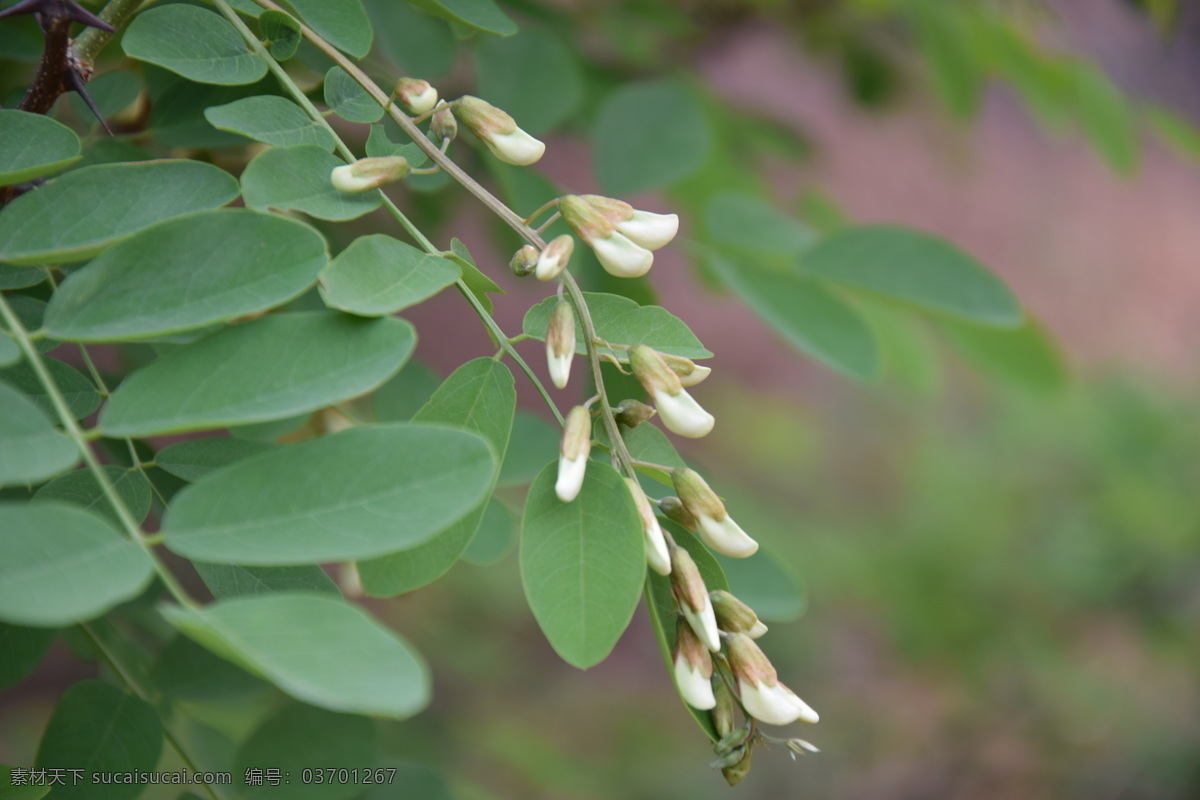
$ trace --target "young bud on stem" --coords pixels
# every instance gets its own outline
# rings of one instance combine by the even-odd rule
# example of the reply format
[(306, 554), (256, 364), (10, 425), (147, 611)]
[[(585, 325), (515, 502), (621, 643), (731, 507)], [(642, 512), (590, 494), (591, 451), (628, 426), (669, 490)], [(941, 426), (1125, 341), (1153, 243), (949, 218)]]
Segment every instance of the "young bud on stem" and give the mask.
[(710, 548), (721, 554), (737, 558), (743, 558), (754, 554), (758, 548), (757, 542), (747, 535), (727, 513), (722, 502), (698, 473), (686, 468), (673, 470), (672, 476), (677, 493), (685, 508), (695, 517), (701, 537)]
[(711, 432), (715, 421), (712, 415), (705, 411), (683, 388), (679, 378), (656, 351), (645, 345), (636, 345), (630, 349), (629, 360), (635, 376), (653, 399), (663, 423), (672, 433), (691, 438), (700, 438)]
[(713, 670), (712, 658), (705, 645), (698, 639), (685, 619), (681, 617), (677, 621), (674, 660), (674, 675), (676, 684), (682, 697), (691, 707), (701, 710), (713, 709), (716, 704), (711, 681)]
[(736, 718), (736, 700), (724, 680), (716, 680), (713, 685), (715, 703), (710, 715), (716, 732), (722, 740), (735, 730)]
[(531, 245), (524, 245), (516, 252), (510, 261), (510, 269), (515, 276), (523, 277), (533, 273), (540, 255), (538, 250)]
[(631, 205), (623, 201), (597, 195), (583, 195), (582, 198), (614, 225), (616, 230), (639, 246), (651, 251), (659, 249), (669, 243), (677, 234), (679, 222), (678, 216), (674, 214), (664, 215), (634, 209)]
[(353, 163), (336, 167), (331, 171), (331, 184), (339, 191), (345, 193), (363, 193), (402, 180), (410, 171), (409, 163), (404, 157), (396, 156), (364, 158)]
[(701, 642), (713, 652), (720, 651), (720, 637), (710, 599), (699, 571), (690, 555), (682, 548), (675, 546), (669, 549), (672, 567), (670, 575), (672, 591), (681, 612)]
[(653, 262), (653, 254), (647, 249), (635, 243), (617, 230), (613, 224), (581, 197), (569, 194), (558, 201), (559, 210), (566, 222), (594, 252), (606, 271), (617, 277), (637, 277), (647, 274)]
[(402, 77), (396, 81), (394, 92), (400, 101), (411, 114), (420, 115), (434, 108), (438, 101), (438, 91), (425, 80)]
[(430, 132), (440, 145), (454, 140), (457, 136), (458, 128), (457, 121), (453, 114), (452, 108), (444, 101), (440, 101), (430, 121)]
[(634, 399), (626, 399), (613, 409), (615, 420), (622, 425), (632, 428), (648, 420), (654, 416), (656, 411), (653, 407)]
[(569, 413), (566, 419), (561, 443), (556, 493), (562, 502), (571, 502), (577, 497), (582, 486), (591, 446), (591, 417), (586, 407), (576, 406)]
[(818, 714), (778, 680), (775, 669), (753, 640), (744, 634), (732, 633), (725, 638), (729, 662), (737, 682), (742, 704), (748, 714), (762, 722), (773, 725), (785, 725), (800, 720), (815, 724), (819, 719)]
[(752, 749), (746, 746), (744, 757), (739, 761), (731, 766), (722, 767), (722, 773), (729, 786), (733, 787), (742, 781), (750, 771)]
[(641, 487), (635, 479), (625, 478), (636, 505), (642, 523), (645, 541), (645, 549), (647, 561), (651, 568), (660, 575), (667, 576), (671, 571), (671, 563), (664, 536), (649, 501)]
[(729, 592), (722, 590), (715, 590), (710, 592), (710, 598), (713, 605), (716, 618), (720, 629), (727, 632), (743, 633), (753, 639), (759, 638), (769, 630), (758, 618), (756, 614), (752, 609)]
[(679, 524), (689, 531), (696, 532), (698, 523), (695, 518), (682, 503), (678, 497), (668, 496), (660, 500), (659, 507), (667, 518)]
[(574, 238), (567, 234), (563, 234), (548, 243), (541, 253), (536, 266), (536, 277), (541, 281), (550, 281), (558, 277), (566, 268), (574, 249)]
[(541, 158), (545, 150), (545, 145), (518, 127), (514, 119), (504, 111), (476, 97), (464, 96), (453, 103), (454, 112), (460, 121), (474, 133), (489, 149), (500, 160), (513, 165), (522, 166), (533, 164)]
[(546, 345), (548, 368), (553, 384), (561, 390), (568, 384), (570, 370), (576, 347), (576, 339), (575, 318), (570, 303), (561, 299), (555, 306), (547, 332)]

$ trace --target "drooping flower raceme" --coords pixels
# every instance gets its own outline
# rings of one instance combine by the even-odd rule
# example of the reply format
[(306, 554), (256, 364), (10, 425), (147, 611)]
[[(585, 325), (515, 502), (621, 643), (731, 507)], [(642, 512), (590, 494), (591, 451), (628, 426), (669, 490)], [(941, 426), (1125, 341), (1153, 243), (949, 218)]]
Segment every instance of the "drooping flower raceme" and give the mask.
[(663, 423), (672, 433), (691, 438), (700, 438), (711, 432), (715, 422), (715, 418), (701, 407), (682, 386), (679, 378), (656, 351), (645, 345), (636, 345), (629, 350), (629, 360), (635, 376), (653, 399)]
[(818, 714), (793, 692), (778, 681), (776, 670), (754, 641), (744, 634), (734, 633), (726, 635), (726, 645), (729, 663), (737, 683), (742, 705), (749, 714), (759, 721), (773, 725), (785, 725), (797, 721), (816, 723), (819, 719)]
[(562, 502), (571, 502), (577, 497), (582, 487), (591, 446), (591, 418), (586, 406), (575, 406), (566, 417), (561, 443), (558, 473), (556, 484), (556, 494)]
[(510, 164), (524, 166), (537, 162), (544, 155), (545, 145), (520, 128), (509, 114), (485, 101), (472, 96), (463, 96), (452, 104), (457, 118), (480, 139), (498, 159)]
[(672, 476), (676, 491), (683, 505), (696, 520), (696, 525), (701, 537), (710, 548), (724, 555), (737, 558), (743, 558), (754, 554), (758, 548), (758, 543), (744, 532), (728, 513), (720, 499), (699, 474), (690, 469), (680, 468), (673, 471)]

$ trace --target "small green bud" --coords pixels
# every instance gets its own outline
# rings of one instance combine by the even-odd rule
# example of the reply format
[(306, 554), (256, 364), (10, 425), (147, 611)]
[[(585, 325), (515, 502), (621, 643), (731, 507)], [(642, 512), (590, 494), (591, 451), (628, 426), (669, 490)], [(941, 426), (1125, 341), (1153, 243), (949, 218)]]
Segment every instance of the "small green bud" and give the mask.
[(523, 277), (533, 273), (536, 266), (539, 255), (538, 250), (531, 245), (524, 245), (515, 253), (510, 261), (510, 269), (515, 276), (519, 277)]
[(737, 701), (723, 679), (714, 682), (713, 690), (715, 701), (715, 705), (711, 712), (711, 718), (716, 732), (721, 737), (722, 741), (731, 736), (735, 730)]
[(734, 765), (729, 766), (722, 768), (722, 773), (728, 784), (731, 787), (735, 786), (743, 780), (751, 769), (751, 749), (747, 747), (744, 757)]
[(759, 619), (752, 609), (729, 592), (722, 590), (715, 590), (710, 592), (710, 598), (713, 605), (719, 628), (727, 632), (743, 633), (754, 639), (761, 637), (768, 629)]
[(441, 145), (456, 139), (458, 131), (457, 121), (450, 106), (443, 101), (439, 101), (430, 121), (430, 131), (437, 143)]
[(748, 747), (744, 746), (740, 746), (731, 749), (722, 754), (709, 765), (714, 768), (728, 768), (745, 760), (748, 752)]
[(682, 503), (678, 497), (672, 496), (666, 496), (659, 501), (659, 507), (666, 517), (679, 524), (693, 533), (697, 528), (697, 522), (695, 518)]
[(652, 418), (657, 412), (653, 407), (634, 399), (626, 399), (612, 409), (617, 422), (627, 427), (632, 428)]

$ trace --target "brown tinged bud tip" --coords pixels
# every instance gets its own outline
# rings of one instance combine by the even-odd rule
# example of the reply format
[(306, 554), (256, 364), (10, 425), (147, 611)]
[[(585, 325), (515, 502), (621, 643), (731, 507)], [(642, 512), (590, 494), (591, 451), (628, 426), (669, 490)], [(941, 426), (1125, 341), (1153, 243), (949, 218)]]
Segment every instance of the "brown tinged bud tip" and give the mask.
[(438, 101), (438, 92), (426, 80), (402, 77), (395, 83), (394, 92), (400, 101), (411, 114), (420, 115), (434, 108)]
[(751, 755), (752, 751), (750, 747), (746, 747), (744, 757), (734, 765), (722, 768), (722, 774), (730, 787), (734, 787), (744, 779), (751, 769)]
[(721, 554), (737, 558), (744, 558), (754, 554), (758, 548), (758, 543), (746, 534), (728, 514), (722, 502), (699, 474), (692, 470), (683, 468), (674, 470), (673, 477), (676, 490), (683, 504), (696, 519), (701, 537), (710, 548)]
[(671, 546), (669, 552), (672, 566), (670, 577), (672, 591), (680, 610), (696, 635), (711, 652), (718, 652), (721, 646), (720, 636), (706, 587), (695, 563), (687, 551), (677, 546)]
[(336, 190), (345, 193), (363, 193), (402, 180), (411, 170), (409, 163), (404, 157), (395, 156), (358, 159), (353, 163), (335, 167), (331, 172), (330, 181)]
[(522, 166), (534, 163), (544, 154), (545, 145), (521, 129), (510, 115), (482, 99), (465, 95), (453, 104), (454, 112), (460, 121), (486, 145), (496, 157), (507, 163)]
[(617, 422), (627, 427), (632, 428), (652, 418), (657, 413), (653, 407), (634, 399), (626, 399), (612, 409)]
[(697, 528), (697, 522), (695, 518), (682, 503), (678, 497), (668, 496), (659, 500), (659, 507), (666, 517), (679, 524), (691, 532), (695, 532)]
[(678, 377), (683, 387), (693, 386), (701, 382), (711, 374), (711, 368), (698, 365), (691, 360), (680, 356), (665, 354), (660, 354), (666, 364)]
[(539, 257), (539, 253), (537, 249), (531, 245), (525, 245), (515, 253), (510, 261), (510, 268), (513, 274), (519, 277), (524, 277), (534, 272)]
[(574, 238), (568, 234), (563, 234), (548, 243), (541, 253), (536, 266), (536, 277), (541, 281), (548, 281), (556, 279), (567, 267), (574, 249)]
[(562, 502), (571, 502), (578, 496), (583, 483), (591, 446), (591, 418), (586, 406), (576, 406), (569, 413), (565, 421), (563, 435), (561, 442), (558, 475), (556, 485), (556, 494)]
[(758, 638), (767, 632), (767, 626), (760, 621), (752, 609), (729, 592), (722, 590), (715, 590), (710, 592), (710, 599), (713, 605), (715, 615), (720, 629), (727, 632), (743, 633), (753, 639)]
[(674, 656), (674, 677), (679, 692), (688, 705), (699, 710), (710, 710), (716, 705), (712, 685), (713, 663), (708, 649), (696, 636), (687, 620), (681, 616), (676, 623), (676, 644)]
[(576, 343), (575, 317), (570, 303), (561, 299), (555, 307), (548, 327), (546, 341), (548, 369), (553, 383), (559, 389), (565, 388), (568, 382), (571, 364), (575, 355)]

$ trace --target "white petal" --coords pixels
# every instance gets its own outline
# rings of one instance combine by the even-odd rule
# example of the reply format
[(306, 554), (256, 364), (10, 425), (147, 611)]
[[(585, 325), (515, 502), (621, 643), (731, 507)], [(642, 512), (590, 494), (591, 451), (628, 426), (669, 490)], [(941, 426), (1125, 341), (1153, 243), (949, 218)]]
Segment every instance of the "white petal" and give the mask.
[(558, 476), (556, 484), (556, 494), (562, 502), (571, 502), (578, 496), (583, 482), (588, 458), (586, 453), (573, 460), (568, 459), (560, 454)]
[(654, 255), (648, 250), (636, 244), (621, 234), (616, 232), (603, 239), (595, 238), (589, 243), (601, 264), (607, 272), (617, 277), (633, 278), (645, 275), (651, 267)]
[(356, 176), (353, 171), (353, 165), (348, 164), (333, 168), (331, 175), (331, 182), (335, 189), (344, 193), (360, 193), (368, 191), (379, 186), (378, 180), (374, 178)]
[(676, 214), (662, 215), (644, 211), (636, 211), (631, 219), (615, 223), (615, 228), (635, 243), (649, 250), (656, 250), (668, 244), (676, 235), (679, 225), (679, 220)]
[(668, 430), (678, 435), (693, 438), (700, 438), (710, 433), (714, 426), (715, 418), (705, 410), (684, 390), (673, 396), (664, 391), (655, 392), (654, 399), (660, 417)]
[(693, 386), (701, 382), (711, 374), (712, 368), (710, 367), (695, 365), (691, 373), (685, 376), (679, 376), (680, 382), (682, 386), (687, 387)]
[(652, 525), (644, 528), (646, 558), (649, 565), (656, 573), (667, 577), (671, 572), (671, 564), (669, 554), (661, 528), (657, 522), (653, 520)]
[(549, 281), (558, 277), (565, 267), (568, 259), (562, 257), (561, 251), (551, 253), (547, 247), (539, 256), (535, 269), (535, 276), (540, 281)]
[(569, 379), (569, 375), (574, 355), (574, 353), (568, 353), (562, 356), (556, 356), (553, 351), (552, 347), (548, 345), (546, 349), (549, 374), (554, 385), (560, 389), (565, 388)]
[(752, 639), (758, 639), (766, 633), (768, 632), (768, 627), (760, 621), (758, 621), (747, 631), (745, 631), (745, 635)]
[(759, 547), (758, 543), (744, 532), (731, 517), (727, 516), (719, 522), (705, 515), (696, 515), (701, 537), (708, 546), (717, 552), (730, 557), (743, 558), (753, 555)]
[(705, 710), (715, 708), (716, 702), (710, 679), (705, 677), (698, 671), (693, 669), (685, 657), (681, 654), (675, 658), (674, 671), (675, 681), (681, 695), (687, 704), (696, 709)]
[(488, 138), (484, 139), (485, 143), (497, 158), (507, 163), (520, 166), (530, 165), (538, 161), (542, 156), (545, 150), (545, 144), (518, 128), (509, 134), (494, 134)]
[(718, 652), (720, 648), (720, 636), (711, 602), (706, 593), (704, 608), (699, 612), (694, 612), (684, 603), (680, 604), (682, 613), (694, 632), (704, 645), (712, 652)]
[(430, 86), (425, 91), (417, 95), (409, 96), (406, 104), (413, 115), (423, 114), (432, 109), (437, 105), (438, 99), (438, 92), (434, 87)]
[(819, 719), (817, 713), (783, 684), (768, 686), (764, 684), (751, 684), (739, 679), (739, 690), (742, 703), (747, 713), (764, 723), (775, 725), (786, 725), (799, 720), (815, 724)]

